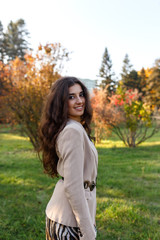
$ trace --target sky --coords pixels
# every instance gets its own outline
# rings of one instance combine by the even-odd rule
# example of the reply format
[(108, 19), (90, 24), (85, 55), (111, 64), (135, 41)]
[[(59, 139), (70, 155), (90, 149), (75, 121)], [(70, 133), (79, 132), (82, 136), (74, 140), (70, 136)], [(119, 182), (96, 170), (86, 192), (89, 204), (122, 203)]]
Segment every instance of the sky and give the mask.
[(123, 61), (126, 53), (127, 54), (134, 69), (138, 71), (142, 68), (152, 67), (156, 59), (160, 58), (160, 0), (31, 0), (0, 0), (0, 19), (5, 29), (11, 20), (15, 21), (23, 17), (26, 23), (26, 27), (30, 34), (30, 40), (31, 46), (35, 51), (41, 42), (41, 44), (60, 42), (70, 53), (70, 61), (65, 64), (63, 75), (70, 75), (81, 78), (98, 79), (99, 71), (101, 64), (104, 51), (107, 46), (113, 65), (113, 70), (117, 78), (122, 70)]

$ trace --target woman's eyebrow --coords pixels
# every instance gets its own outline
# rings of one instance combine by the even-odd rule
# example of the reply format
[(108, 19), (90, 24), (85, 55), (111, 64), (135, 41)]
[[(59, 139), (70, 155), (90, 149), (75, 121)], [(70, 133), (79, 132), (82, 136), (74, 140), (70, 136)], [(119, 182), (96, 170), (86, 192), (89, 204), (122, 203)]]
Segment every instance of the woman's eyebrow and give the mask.
[[(69, 95), (75, 95), (77, 93), (69, 93)], [(82, 91), (77, 94), (79, 94), (83, 93), (83, 91)]]

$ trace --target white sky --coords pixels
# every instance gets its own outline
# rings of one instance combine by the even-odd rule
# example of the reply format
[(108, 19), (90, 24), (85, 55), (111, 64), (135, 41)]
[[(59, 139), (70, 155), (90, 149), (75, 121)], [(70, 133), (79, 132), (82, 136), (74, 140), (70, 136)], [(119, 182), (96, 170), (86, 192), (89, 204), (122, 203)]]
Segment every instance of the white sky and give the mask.
[(155, 59), (160, 58), (160, 0), (31, 0), (26, 1), (22, 0), (0, 0), (0, 19), (5, 29), (10, 20), (15, 21), (22, 17), (25, 20), (27, 29), (30, 33), (30, 39), (31, 47), (36, 50), (40, 42), (41, 44), (59, 42), (72, 53), (71, 59), (66, 66), (66, 75), (71, 75), (82, 78), (97, 79), (105, 47), (107, 47), (110, 54), (113, 65), (113, 69), (118, 77), (122, 67), (122, 63), (125, 55), (127, 52), (135, 70), (139, 70), (143, 67), (152, 67)]

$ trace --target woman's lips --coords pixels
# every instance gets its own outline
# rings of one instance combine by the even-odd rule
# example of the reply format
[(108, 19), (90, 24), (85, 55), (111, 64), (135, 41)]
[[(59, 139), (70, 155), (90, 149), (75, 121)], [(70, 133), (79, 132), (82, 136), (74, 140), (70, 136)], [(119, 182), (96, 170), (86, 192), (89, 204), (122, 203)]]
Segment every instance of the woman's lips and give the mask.
[(77, 106), (79, 107), (75, 107), (75, 109), (80, 111), (83, 110), (83, 106)]

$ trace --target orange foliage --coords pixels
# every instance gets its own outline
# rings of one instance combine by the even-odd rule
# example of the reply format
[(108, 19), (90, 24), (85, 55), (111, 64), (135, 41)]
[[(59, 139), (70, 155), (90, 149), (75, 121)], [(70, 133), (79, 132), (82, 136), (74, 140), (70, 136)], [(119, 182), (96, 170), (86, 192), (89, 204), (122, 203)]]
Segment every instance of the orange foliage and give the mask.
[(38, 126), (42, 107), (44, 98), (47, 94), (50, 88), (52, 83), (60, 77), (59, 68), (61, 68), (62, 62), (66, 58), (67, 51), (56, 44), (48, 44), (44, 47), (40, 46), (37, 53), (35, 58), (32, 54), (25, 54), (25, 62), (17, 58), (5, 66), (5, 71), (4, 71), (7, 76), (5, 79), (5, 96), (2, 97), (3, 105), (3, 109), (7, 109), (7, 112), (10, 112), (10, 122), (15, 121), (21, 125), (24, 131), (29, 137), (35, 149), (38, 147)]
[[(153, 70), (152, 68), (146, 68), (148, 69), (144, 69), (145, 75), (147, 79), (151, 74), (152, 74)], [(141, 76), (141, 71), (138, 71), (138, 75)]]
[(102, 89), (103, 88), (99, 89), (94, 89), (92, 99), (91, 97), (91, 102), (93, 110), (93, 120), (95, 132), (96, 142), (100, 142), (101, 138), (103, 138), (104, 133), (105, 133), (109, 134), (111, 130), (111, 126), (106, 124), (105, 118), (109, 115), (108, 114), (110, 111), (111, 110), (108, 104), (108, 101), (106, 95), (106, 89)]

